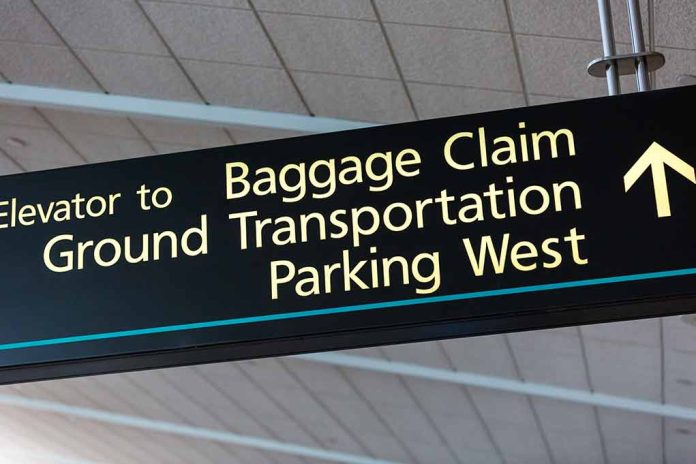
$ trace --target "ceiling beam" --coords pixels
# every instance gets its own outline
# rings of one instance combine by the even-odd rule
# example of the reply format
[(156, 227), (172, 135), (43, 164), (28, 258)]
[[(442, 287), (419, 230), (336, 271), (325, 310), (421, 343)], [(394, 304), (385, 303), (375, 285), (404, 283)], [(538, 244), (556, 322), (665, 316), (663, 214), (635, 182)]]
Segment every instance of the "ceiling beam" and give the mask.
[(249, 447), (268, 451), (345, 464), (400, 464), (395, 462), (382, 460), (370, 457), (279, 441), (267, 438), (257, 437), (239, 434), (223, 430), (212, 429), (159, 420), (155, 420), (133, 415), (123, 414), (92, 408), (74, 406), (58, 402), (31, 398), (18, 395), (0, 394), (0, 405), (3, 405), (37, 411), (55, 413), (77, 418), (96, 421), (113, 425), (130, 427), (144, 430)]
[(210, 124), (219, 126), (242, 127), (256, 127), (313, 133), (321, 133), (355, 129), (373, 126), (372, 123), (306, 115), (195, 103), (117, 95), (15, 84), (0, 83), (0, 102), (16, 105), (45, 107), (77, 111), (106, 113), (114, 115), (166, 119), (195, 124)]
[(465, 372), (434, 368), (416, 364), (397, 362), (382, 359), (360, 356), (347, 355), (339, 353), (318, 353), (294, 356), (298, 359), (344, 367), (369, 370), (383, 373), (413, 377), (435, 381), (482, 388), (578, 403), (587, 405), (624, 410), (677, 419), (696, 421), (696, 409), (676, 405), (664, 404), (618, 396), (510, 379)]

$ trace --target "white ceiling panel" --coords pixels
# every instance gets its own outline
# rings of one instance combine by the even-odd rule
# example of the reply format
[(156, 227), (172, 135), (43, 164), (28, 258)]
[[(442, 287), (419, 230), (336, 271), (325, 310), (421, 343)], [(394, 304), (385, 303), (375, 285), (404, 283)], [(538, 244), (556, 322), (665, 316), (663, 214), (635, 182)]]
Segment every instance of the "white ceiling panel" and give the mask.
[(269, 31), (274, 42), (290, 69), (344, 74), (371, 77), (396, 78), (397, 74), (393, 61), (390, 56), (386, 41), (378, 24), (370, 21), (354, 21), (343, 19), (289, 15), (262, 12), (261, 17)]
[(138, 7), (134, 0), (34, 0), (41, 10), (61, 34), (70, 46), (139, 53), (167, 55), (167, 49)]
[(540, 434), (536, 427), (523, 427), (506, 422), (500, 422), (494, 421), (489, 423), (492, 433), (501, 449), (506, 462), (510, 462), (544, 464), (551, 464), (551, 459)]
[(0, 42), (0, 71), (12, 82), (70, 89), (97, 91), (99, 90), (97, 85), (77, 59), (73, 56), (67, 48), (60, 46), (29, 44), (22, 43)]
[(547, 104), (560, 103), (570, 101), (574, 98), (565, 97), (553, 96), (534, 94), (529, 94), (530, 105), (542, 105)]
[(594, 434), (576, 433), (570, 433), (566, 431), (548, 431), (547, 436), (552, 455), (555, 462), (566, 464), (602, 464), (604, 461), (601, 444), (598, 436)]
[(7, 154), (4, 151), (0, 150), (0, 175), (17, 174), (23, 172), (23, 169)]
[(61, 44), (60, 39), (50, 26), (33, 6), (29, 0), (4, 0), (0, 5), (0, 18), (12, 19), (0, 21), (0, 40), (4, 40), (59, 45)]
[(667, 349), (689, 352), (696, 355), (696, 336), (694, 326), (686, 324), (680, 317), (669, 317), (667, 318), (663, 318), (664, 338), (664, 344)]
[(240, 144), (245, 143), (251, 143), (264, 141), (308, 135), (307, 133), (296, 132), (280, 130), (257, 128), (252, 129), (248, 128), (234, 128), (232, 131), (235, 141)]
[(665, 350), (665, 386), (665, 402), (669, 404), (673, 404), (696, 408), (696, 352), (685, 352), (673, 350)]
[(183, 65), (206, 99), (213, 104), (295, 113), (307, 113), (287, 74), (283, 69), (191, 60), (183, 60)]
[(696, 4), (691, 0), (664, 0), (655, 2), (655, 25), (656, 43), (658, 45), (696, 49), (696, 31), (693, 26), (696, 21)]
[(666, 59), (665, 66), (655, 73), (656, 77), (656, 84), (658, 88), (666, 88), (678, 85), (677, 78), (679, 75), (686, 74), (696, 75), (696, 39), (694, 42), (694, 50), (687, 50), (672, 48), (658, 47), (658, 51), (664, 54)]
[(386, 29), (393, 44), (397, 58), (406, 80), (430, 83), (449, 84), (495, 89), (521, 91), (521, 86), (513, 51), (510, 34), (395, 24), (387, 24)]
[(628, 412), (600, 408), (599, 413), (609, 464), (622, 464), (626, 463), (653, 464), (662, 462), (661, 419), (658, 417), (642, 415)]
[(379, 10), (383, 22), (390, 22), (453, 27), (480, 30), (509, 31), (504, 0), (423, 0), (415, 2), (405, 2), (401, 0), (376, 0), (376, 4)]
[(194, 148), (205, 148), (228, 145), (232, 143), (229, 137), (223, 129), (210, 126), (195, 126), (173, 122), (153, 119), (137, 119), (135, 122), (147, 139), (154, 142), (177, 144)]
[[(565, 386), (570, 388), (587, 389), (588, 385), (581, 348), (580, 341), (575, 330), (559, 329), (541, 331), (514, 333), (508, 335), (522, 378), (527, 381)], [(556, 368), (547, 369), (552, 362)]]
[[(590, 435), (595, 434), (598, 441), (600, 436), (597, 432), (595, 410), (589, 406), (574, 403), (552, 399), (540, 398), (533, 398), (535, 410), (539, 417), (545, 431), (549, 432), (553, 431), (558, 432), (577, 432), (583, 434)], [(572, 416), (572, 420), (567, 419)]]
[(312, 112), (318, 115), (348, 119), (387, 123), (410, 121), (414, 119), (414, 115), (407, 98), (403, 85), (400, 81), (313, 73), (294, 72), (293, 75)]
[[(602, 51), (600, 42), (596, 42), (533, 36), (518, 36), (521, 61), (528, 91), (532, 93), (564, 97), (585, 98), (606, 95), (606, 84), (604, 80), (592, 77), (586, 72), (586, 66), (592, 60), (601, 56)], [(635, 87), (634, 80), (628, 76), (621, 78), (622, 84), (622, 89), (629, 91)], [(618, 48), (622, 51), (626, 51), (626, 46)]]
[(517, 378), (514, 363), (510, 356), (505, 337), (501, 335), (492, 335), (473, 338), (464, 338), (447, 340), (440, 342), (454, 365), (455, 370), (507, 378)]
[(598, 324), (583, 326), (582, 331), (583, 336), (592, 339), (611, 341), (619, 343), (639, 344), (651, 347), (659, 347), (661, 342), (660, 337), (660, 319), (645, 319), (640, 320), (602, 324)]
[(196, 5), (216, 6), (220, 7), (249, 9), (249, 4), (247, 0), (155, 0), (164, 3), (180, 3)]
[(28, 107), (5, 105), (0, 105), (0, 124), (21, 125), (43, 128), (48, 128), (47, 124), (33, 108)]
[(114, 94), (138, 96), (153, 98), (200, 102), (200, 98), (173, 58), (119, 53), (90, 50), (79, 50), (77, 53), (107, 91)]
[(70, 111), (64, 111), (47, 108), (40, 111), (51, 123), (56, 128), (62, 132), (81, 132), (104, 135), (131, 138), (136, 138), (140, 136), (128, 119), (124, 117), (109, 116), (101, 114), (85, 113)]
[(526, 396), (510, 394), (493, 390), (487, 390), (479, 388), (469, 388), (470, 393), (481, 414), (487, 423), (497, 422), (510, 424), (516, 426), (536, 430), (537, 426), (531, 409), (530, 402)]
[(279, 61), (252, 11), (226, 8), (219, 8), (188, 4), (141, 1), (143, 6), (176, 55), (181, 58), (188, 58), (256, 65), (279, 66)]
[(690, 464), (696, 454), (696, 424), (690, 421), (672, 420), (667, 420), (665, 426), (665, 452), (666, 462), (673, 464)]
[[(511, 10), (516, 33), (586, 39), (600, 39), (600, 30), (597, 4), (597, 0), (510, 0)], [(628, 25), (626, 1), (611, 1), (613, 21), (616, 40), (621, 42), (630, 43), (630, 38)], [(647, 26), (648, 10), (646, 0), (641, 2), (642, 19), (645, 29), (647, 38)]]
[[(21, 126), (0, 125), (0, 148), (15, 159), (21, 166), (30, 171), (83, 164), (82, 158), (52, 130)], [(19, 138), (25, 142), (27, 146), (15, 146), (7, 141), (12, 137)]]
[(408, 86), (420, 117), (424, 119), (477, 113), (524, 106), (524, 96), (520, 93), (476, 89), (454, 86), (449, 86), (413, 83), (409, 83)]
[(589, 365), (590, 375), (594, 389), (599, 392), (614, 394), (661, 402), (660, 354), (660, 349), (636, 344), (617, 343), (608, 341), (592, 339), (587, 339), (585, 344)]
[(142, 138), (129, 138), (112, 136), (80, 132), (63, 132), (63, 134), (82, 155), (90, 162), (102, 162), (146, 156), (152, 154), (152, 150)]
[(376, 19), (370, 0), (253, 0), (253, 3), (259, 11), (301, 14), (313, 16), (322, 16), (357, 19), (367, 19), (372, 20)]

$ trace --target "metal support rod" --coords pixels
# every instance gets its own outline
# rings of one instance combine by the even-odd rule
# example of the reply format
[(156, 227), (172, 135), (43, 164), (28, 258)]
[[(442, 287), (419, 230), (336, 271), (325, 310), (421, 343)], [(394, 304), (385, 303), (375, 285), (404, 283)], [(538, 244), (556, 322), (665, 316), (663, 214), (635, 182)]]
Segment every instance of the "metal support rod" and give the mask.
[[(599, 17), (602, 37), (603, 53), (605, 57), (613, 56), (616, 54), (611, 11), (610, 0), (598, 0)], [(610, 62), (606, 71), (606, 76), (609, 95), (618, 95), (620, 92), (620, 84), (617, 66), (615, 62)]]
[[(629, 24), (632, 46), (633, 53), (641, 53), (645, 51), (640, 8), (638, 0), (627, 0), (627, 4)], [(650, 84), (647, 63), (645, 57), (638, 57), (636, 61), (636, 78), (637, 86), (639, 91), (646, 91), (650, 90)]]

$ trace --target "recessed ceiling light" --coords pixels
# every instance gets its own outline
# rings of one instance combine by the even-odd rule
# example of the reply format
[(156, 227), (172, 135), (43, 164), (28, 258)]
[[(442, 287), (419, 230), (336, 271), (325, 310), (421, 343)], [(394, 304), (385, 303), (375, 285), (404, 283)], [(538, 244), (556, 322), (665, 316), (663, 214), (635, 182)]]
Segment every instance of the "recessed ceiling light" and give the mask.
[(686, 74), (682, 74), (677, 77), (677, 83), (682, 86), (695, 85), (696, 85), (696, 75)]
[(16, 137), (9, 137), (5, 140), (10, 146), (18, 148), (23, 148), (27, 146), (28, 144), (26, 141), (20, 138)]
[(696, 385), (696, 382), (690, 379), (682, 378), (680, 378), (676, 380), (676, 384), (677, 383), (684, 386), (692, 386)]
[(692, 326), (696, 326), (696, 314), (687, 314), (689, 315), (685, 315), (681, 316), (681, 321), (687, 324)]

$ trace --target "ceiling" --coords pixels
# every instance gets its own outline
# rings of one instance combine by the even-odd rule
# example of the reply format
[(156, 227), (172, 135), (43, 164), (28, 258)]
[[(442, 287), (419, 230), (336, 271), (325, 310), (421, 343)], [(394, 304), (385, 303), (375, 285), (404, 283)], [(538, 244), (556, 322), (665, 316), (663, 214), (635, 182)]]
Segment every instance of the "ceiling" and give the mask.
[[(586, 75), (586, 63), (601, 55), (596, 0), (0, 0), (0, 79), (14, 83), (384, 123), (405, 121), (570, 100), (606, 94), (605, 82)], [(329, 462), (322, 458), (274, 451), (212, 432), (226, 432), (314, 450), (349, 453), (355, 463), (474, 464), (574, 464), (693, 463), (696, 455), (696, 422), (407, 376), (287, 358), (250, 361), (0, 387), (0, 463), (239, 463), (244, 464)], [(491, 379), (511, 379), (684, 407), (696, 413), (696, 328), (677, 318), (669, 318), (358, 350), (348, 354), (486, 376)], [(49, 109), (0, 105), (0, 175), (292, 136), (296, 133), (268, 128), (216, 127)], [(666, 55), (667, 65), (653, 76), (657, 88), (674, 86), (679, 74), (696, 74), (696, 4), (691, 0), (642, 1), (647, 44)], [(630, 50), (624, 2), (613, 1), (619, 52)], [(76, 406), (108, 415), (87, 420)], [(1, 398), (28, 398), (35, 403), (11, 404)], [(127, 426), (103, 418), (138, 418)], [(624, 91), (635, 90), (632, 77), (622, 80)]]
[[(363, 369), (342, 367), (303, 359), (277, 358), (54, 381), (0, 387), (0, 462), (93, 463), (316, 463), (329, 461), (261, 450), (210, 438), (210, 431), (223, 431), (399, 463), (441, 464), (646, 463), (690, 464), (696, 455), (696, 422), (518, 394)], [(481, 374), (496, 379), (513, 379), (685, 407), (696, 413), (696, 328), (676, 317), (461, 339), (349, 351), (351, 356), (372, 357), (444, 370)], [(6, 396), (18, 396), (192, 427), (203, 430), (204, 439), (193, 439), (169, 430), (165, 434), (147, 427), (124, 426), (76, 417), (73, 411), (40, 411), (3, 404)], [(16, 454), (3, 461), (8, 449)]]

